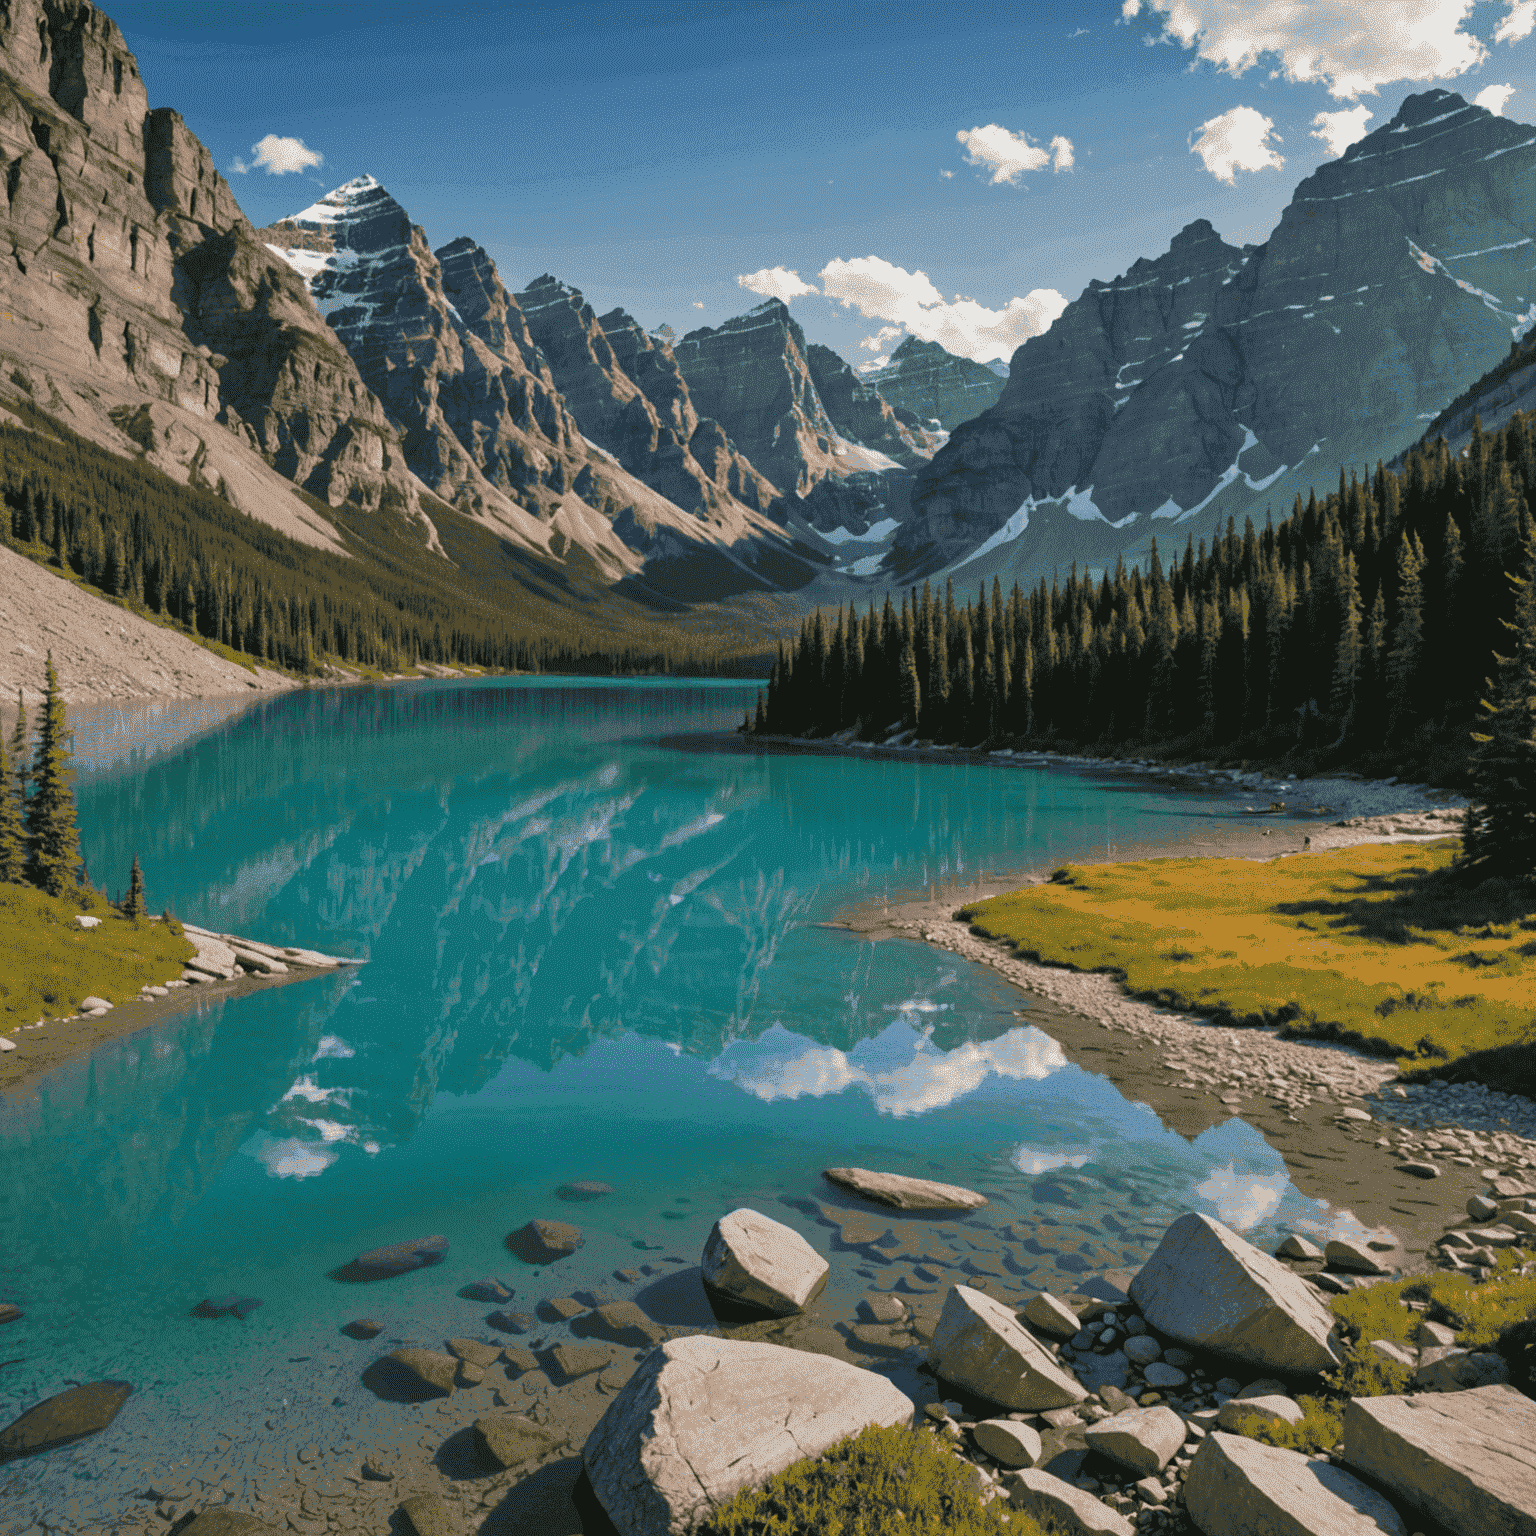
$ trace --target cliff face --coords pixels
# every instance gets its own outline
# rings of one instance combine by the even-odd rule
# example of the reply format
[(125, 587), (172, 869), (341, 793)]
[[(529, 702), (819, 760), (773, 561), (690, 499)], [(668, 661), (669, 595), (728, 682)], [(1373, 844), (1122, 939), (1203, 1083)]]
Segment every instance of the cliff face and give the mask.
[(874, 388), (895, 409), (909, 411), (926, 427), (937, 425), (947, 432), (976, 417), (996, 403), (1006, 383), (1006, 375), (999, 375), (992, 367), (949, 353), (942, 345), (909, 336), (893, 351), (888, 366), (862, 375), (865, 384)]
[(1201, 220), (1185, 229), (1156, 261), (1140, 261), (1114, 283), (1093, 282), (1048, 331), (1018, 349), (998, 404), (953, 432), (949, 442), (917, 476), (914, 519), (901, 531), (893, 560), (908, 573), (972, 557), (984, 543), (1019, 569), (1077, 548), (1085, 558), (1135, 557), (1160, 530), (1166, 547), (1229, 517), (1287, 511), (1295, 493), (1336, 481), (1339, 468), (1394, 457), (1476, 376), (1498, 362), (1532, 314), (1531, 246), (1536, 229), (1536, 140), (1530, 128), (1492, 115), (1445, 91), (1408, 97), (1397, 116), (1301, 183), (1267, 244), (1238, 250)]
[(9, 317), (0, 340), (9, 382), (95, 440), (128, 454), (144, 450), (162, 470), (218, 489), (242, 509), (310, 542), (332, 543), (330, 525), (303, 505), (286, 478), (334, 505), (414, 507), (417, 495), (385, 415), (291, 273), (262, 247), (204, 148), (172, 110), (151, 110), (136, 64), (114, 22), (83, 0), (14, 0), (0, 11), (0, 151), (8, 168), (0, 220), (0, 301)]
[(822, 345), (813, 343), (807, 349), (806, 358), (815, 388), (834, 427), (842, 437), (865, 448), (883, 454), (909, 469), (929, 462), (940, 440), (906, 412), (899, 413), (873, 388), (863, 381), (837, 353)]

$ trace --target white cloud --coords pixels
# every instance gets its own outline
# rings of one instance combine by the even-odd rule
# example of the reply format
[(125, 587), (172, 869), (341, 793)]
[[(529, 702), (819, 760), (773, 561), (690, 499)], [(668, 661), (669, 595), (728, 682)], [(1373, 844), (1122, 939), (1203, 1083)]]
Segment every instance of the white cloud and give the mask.
[(274, 1139), (262, 1138), (253, 1148), (253, 1153), (266, 1167), (272, 1177), (306, 1179), (321, 1174), (337, 1160), (337, 1153), (311, 1142), (295, 1138)]
[(309, 149), (302, 140), (294, 137), (282, 137), (269, 133), (252, 147), (253, 161), (249, 166), (238, 157), (231, 168), (237, 173), (244, 174), (251, 169), (260, 168), (277, 175), (300, 172), (323, 165), (323, 156), (320, 152)]
[(887, 366), (891, 360), (888, 355), (880, 355), (870, 361), (857, 363), (856, 367), (858, 372), (867, 374)]
[(824, 294), (869, 318), (887, 321), (928, 342), (934, 340), (953, 353), (982, 362), (1000, 354), (1008, 356), (1029, 337), (1043, 333), (1067, 305), (1066, 297), (1055, 289), (1035, 289), (1025, 296), (1011, 298), (1001, 310), (991, 310), (968, 298), (948, 304), (923, 271), (909, 272), (874, 255), (849, 260), (833, 259), (819, 274)]
[[(1454, 78), (1485, 61), (1488, 49), (1463, 26), (1473, 11), (1474, 0), (1376, 0), (1368, 7), (1356, 0), (1123, 0), (1122, 20), (1159, 15), (1163, 20), (1162, 39), (1196, 51), (1197, 56), (1236, 77), (1263, 60), (1287, 80), (1324, 82), (1335, 99), (1356, 99), (1396, 80), (1427, 81)], [(1495, 32), (1495, 41), (1520, 41), (1536, 27), (1536, 0), (1502, 0), (1508, 11)]]
[(1272, 119), (1247, 106), (1239, 106), (1203, 123), (1198, 133), (1191, 135), (1190, 150), (1201, 158), (1207, 171), (1225, 184), (1234, 185), (1236, 170), (1256, 172), (1265, 168), (1281, 168), (1285, 161), (1268, 142), (1272, 136), (1279, 143), (1279, 135), (1274, 133)]
[(1214, 1169), (1208, 1177), (1195, 1187), (1195, 1194), (1215, 1207), (1218, 1218), (1228, 1227), (1240, 1232), (1255, 1226), (1277, 1209), (1289, 1181), (1287, 1173), (1283, 1171), (1267, 1176), (1256, 1177), (1239, 1175), (1232, 1162), (1223, 1169)]
[(1031, 1177), (1065, 1168), (1080, 1169), (1093, 1160), (1094, 1154), (1090, 1151), (1069, 1153), (1057, 1151), (1047, 1151), (1020, 1145), (1011, 1155), (1010, 1159), (1021, 1172)]
[(899, 326), (886, 326), (880, 328), (875, 334), (863, 338), (859, 343), (860, 348), (873, 352), (881, 352), (888, 344), (903, 336), (903, 328)]
[(802, 281), (797, 272), (786, 269), (781, 265), (770, 268), (765, 268), (753, 273), (737, 275), (737, 283), (743, 288), (763, 296), (777, 298), (787, 303), (794, 298), (818, 292), (815, 287)]
[(1367, 130), (1365, 125), (1373, 115), (1362, 103), (1352, 108), (1331, 112), (1319, 112), (1312, 120), (1312, 137), (1322, 140), (1335, 157), (1342, 155), (1349, 146), (1365, 136)]
[(232, 174), (247, 174), (250, 168), (241, 157), (236, 156), (234, 159), (230, 168)]
[(940, 169), (939, 173), (940, 179), (953, 179), (954, 171), (950, 169)]
[[(1486, 87), (1473, 98), (1473, 104), (1484, 108), (1495, 116), (1502, 116), (1505, 106), (1510, 98), (1517, 91), (1515, 86), (1507, 84), (1493, 84)], [(1536, 6), (1536, 0), (1531, 1)]]
[(1071, 169), (1073, 162), (1073, 147), (1070, 140), (1059, 135), (1052, 139), (1048, 148), (1032, 144), (1024, 133), (1014, 134), (996, 123), (957, 132), (955, 139), (965, 147), (967, 163), (991, 170), (991, 184), (1017, 185), (1023, 173), (1051, 166), (1056, 171)]
[(1508, 12), (1495, 30), (1493, 41), (1513, 43), (1525, 40), (1536, 28), (1536, 0), (1508, 0)]
[(702, 310), (706, 307), (702, 301), (693, 301), (692, 307), (698, 310)]

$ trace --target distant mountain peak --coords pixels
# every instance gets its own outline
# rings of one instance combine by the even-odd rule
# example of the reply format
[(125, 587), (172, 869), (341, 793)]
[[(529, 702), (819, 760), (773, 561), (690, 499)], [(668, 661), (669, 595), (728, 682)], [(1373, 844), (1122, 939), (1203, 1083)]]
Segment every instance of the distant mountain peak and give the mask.
[(1436, 88), (1410, 95), (1404, 99), (1393, 119), (1385, 126), (1389, 131), (1393, 128), (1419, 126), (1434, 119), (1446, 116), (1450, 113), (1468, 109), (1471, 105), (1460, 94)]

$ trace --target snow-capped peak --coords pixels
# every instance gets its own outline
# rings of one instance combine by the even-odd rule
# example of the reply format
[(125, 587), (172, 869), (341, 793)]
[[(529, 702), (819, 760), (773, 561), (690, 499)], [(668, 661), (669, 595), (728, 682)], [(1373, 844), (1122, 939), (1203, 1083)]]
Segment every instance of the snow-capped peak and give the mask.
[(334, 189), (309, 207), (289, 218), (296, 223), (334, 224), (344, 220), (354, 213), (361, 204), (375, 199), (375, 194), (389, 195), (372, 175), (362, 174)]

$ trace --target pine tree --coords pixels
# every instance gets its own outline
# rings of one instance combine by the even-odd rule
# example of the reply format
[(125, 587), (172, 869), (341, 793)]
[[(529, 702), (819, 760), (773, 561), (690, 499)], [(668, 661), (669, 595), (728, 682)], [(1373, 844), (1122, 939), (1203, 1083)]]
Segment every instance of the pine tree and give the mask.
[[(145, 889), (142, 871), (136, 854), (132, 861), (128, 891), (122, 903), (121, 910), (125, 916), (136, 919), (145, 915), (146, 911)], [(761, 696), (759, 696), (759, 708), (761, 708)]]
[(1536, 884), (1536, 535), (1527, 532), (1522, 575), (1511, 577), (1516, 595), (1514, 620), (1504, 622), (1511, 639), (1510, 655), (1495, 654), (1498, 672), (1491, 700), (1482, 701), (1484, 730), (1472, 733), (1477, 746), (1471, 764), (1471, 796), (1464, 829), (1464, 865), (1478, 879), (1499, 875)]
[(19, 807), (23, 810), (31, 777), (32, 757), (32, 747), (23, 692), (18, 688), (17, 701), (17, 718), (10, 742), (10, 751), (13, 767), (15, 791)]
[(919, 726), (922, 710), (921, 688), (917, 666), (915, 649), (912, 639), (909, 635), (903, 646), (900, 659), (900, 695), (902, 723), (909, 730), (916, 730)]
[(4, 742), (0, 739), (0, 883), (23, 883), (26, 858), (26, 839), (20, 799), (14, 786), (17, 781), (13, 776), (9, 756)]
[(26, 873), (28, 881), (56, 897), (78, 886), (81, 863), (71, 777), (65, 707), (50, 653), (46, 665), (46, 682), (32, 792), (26, 807), (28, 857)]

